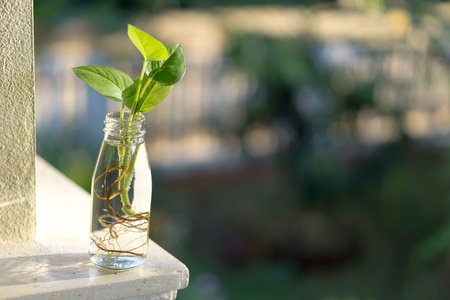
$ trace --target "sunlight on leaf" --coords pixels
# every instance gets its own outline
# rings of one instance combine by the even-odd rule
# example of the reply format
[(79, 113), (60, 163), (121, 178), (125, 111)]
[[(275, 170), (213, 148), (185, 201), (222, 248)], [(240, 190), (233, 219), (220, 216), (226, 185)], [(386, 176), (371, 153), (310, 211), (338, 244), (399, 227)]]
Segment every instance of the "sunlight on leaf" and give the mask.
[(157, 83), (156, 83), (151, 91), (147, 96), (139, 108), (139, 112), (144, 113), (148, 112), (154, 108), (159, 104), (169, 95), (173, 88), (173, 86), (164, 86)]
[(170, 56), (164, 61), (153, 61), (149, 63), (146, 71), (149, 76), (162, 85), (168, 86), (173, 85), (180, 81), (184, 74), (186, 69), (184, 53), (180, 45), (176, 45), (168, 46), (167, 49)]
[(141, 30), (129, 24), (128, 27), (128, 35), (130, 39), (137, 48), (141, 53), (146, 61), (155, 60), (164, 60), (168, 58), (167, 50), (162, 43), (148, 34)]
[(92, 88), (101, 94), (113, 100), (121, 102), (125, 101), (127, 97), (132, 96), (136, 91), (136, 87), (132, 79), (127, 75), (121, 71), (110, 67), (90, 65), (86, 66), (76, 67), (72, 68), (72, 69), (77, 76)]
[[(143, 113), (150, 111), (160, 103), (169, 95), (173, 88), (173, 86), (165, 86), (161, 85), (147, 76), (144, 76), (142, 84), (146, 88), (141, 91), (138, 101), (137, 111)], [(126, 103), (125, 103), (127, 107), (131, 108), (133, 104), (134, 98), (134, 97), (127, 98)], [(137, 84), (139, 80), (139, 77), (133, 81)]]

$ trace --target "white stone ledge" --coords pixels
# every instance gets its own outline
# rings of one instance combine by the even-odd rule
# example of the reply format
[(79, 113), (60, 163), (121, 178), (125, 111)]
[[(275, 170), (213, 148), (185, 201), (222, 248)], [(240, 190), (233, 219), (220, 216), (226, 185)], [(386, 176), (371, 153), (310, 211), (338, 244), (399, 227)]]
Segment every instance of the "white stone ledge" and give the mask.
[(98, 269), (91, 264), (87, 252), (88, 241), (90, 198), (88, 194), (38, 157), (37, 164), (37, 240), (21, 243), (0, 243), (0, 299), (156, 299), (176, 299), (177, 290), (184, 288), (188, 285), (189, 272), (185, 265), (180, 262), (152, 241), (150, 241), (148, 258), (144, 264), (135, 270), (126, 272), (112, 272)]

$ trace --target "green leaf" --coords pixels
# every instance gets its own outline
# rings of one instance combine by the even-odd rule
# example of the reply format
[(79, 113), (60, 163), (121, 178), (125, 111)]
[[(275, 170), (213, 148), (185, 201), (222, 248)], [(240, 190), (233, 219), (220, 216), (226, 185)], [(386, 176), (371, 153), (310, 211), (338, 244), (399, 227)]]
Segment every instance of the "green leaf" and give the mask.
[(71, 68), (77, 76), (96, 91), (105, 96), (113, 100), (121, 102), (125, 101), (127, 97), (134, 95), (136, 91), (136, 87), (132, 79), (127, 75), (121, 71), (113, 68), (101, 66), (89, 65), (85, 66)]
[[(142, 85), (140, 93), (142, 95), (138, 100), (138, 108), (139, 106), (139, 102), (142, 102), (145, 98), (151, 88), (147, 88), (145, 91), (143, 90), (149, 78), (148, 76), (144, 76), (143, 78)], [(126, 106), (131, 109), (133, 105), (134, 100), (135, 101), (136, 96), (135, 94), (130, 97), (127, 97), (125, 103)], [(138, 86), (139, 82), (139, 78), (136, 78), (134, 81), (135, 86)]]
[(159, 104), (169, 95), (173, 88), (173, 86), (163, 86), (156, 82), (151, 91), (140, 106), (138, 111), (142, 113), (146, 113), (154, 108)]
[(128, 35), (130, 39), (137, 48), (141, 53), (146, 61), (155, 60), (163, 60), (167, 59), (168, 55), (167, 50), (162, 43), (148, 34), (128, 23)]
[(180, 81), (185, 73), (186, 67), (184, 54), (181, 46), (177, 44), (177, 45), (168, 46), (167, 49), (169, 56), (165, 61), (152, 61), (148, 64), (146, 72), (151, 77), (156, 81), (162, 85), (167, 86), (173, 85)]
[(165, 60), (160, 60), (162, 61), (149, 61), (148, 65), (147, 63), (146, 73), (149, 77), (153, 77), (159, 70), (162, 66), (164, 64)]
[[(164, 100), (170, 93), (174, 86), (165, 86), (161, 85), (147, 76), (145, 75), (142, 82), (142, 88), (141, 95), (138, 100), (138, 103), (136, 111), (143, 113), (147, 112), (151, 110)], [(125, 102), (126, 106), (131, 109), (134, 101), (136, 97), (130, 97)], [(134, 80), (135, 84), (138, 84), (139, 78)], [(144, 88), (147, 84), (147, 86), (144, 90)]]

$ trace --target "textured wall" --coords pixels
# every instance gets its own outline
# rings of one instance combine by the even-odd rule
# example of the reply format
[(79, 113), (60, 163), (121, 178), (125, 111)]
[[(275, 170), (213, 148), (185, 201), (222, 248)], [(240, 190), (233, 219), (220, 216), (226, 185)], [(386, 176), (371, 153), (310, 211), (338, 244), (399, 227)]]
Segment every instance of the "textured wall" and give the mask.
[(35, 149), (35, 121), (34, 88), (34, 57), (33, 34), (33, 0), (0, 0), (0, 139), (0, 240), (16, 240), (33, 238), (35, 234)]

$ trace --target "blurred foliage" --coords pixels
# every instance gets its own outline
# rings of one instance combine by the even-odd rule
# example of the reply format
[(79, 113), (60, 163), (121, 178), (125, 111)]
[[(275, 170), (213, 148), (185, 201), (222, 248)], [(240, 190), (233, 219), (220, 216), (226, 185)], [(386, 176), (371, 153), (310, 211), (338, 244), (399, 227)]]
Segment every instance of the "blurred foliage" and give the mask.
[[(327, 61), (326, 44), (309, 36), (298, 38), (273, 38), (252, 34), (237, 33), (230, 38), (228, 57), (233, 65), (248, 76), (251, 85), (245, 103), (245, 120), (238, 132), (246, 160), (238, 171), (215, 168), (204, 171), (190, 171), (188, 176), (172, 176), (170, 172), (154, 171), (154, 193), (152, 211), (151, 237), (187, 264), (191, 271), (190, 286), (177, 295), (180, 300), (223, 299), (359, 299), (450, 299), (448, 286), (450, 237), (450, 192), (447, 180), (450, 176), (450, 153), (447, 147), (409, 136), (401, 127), (402, 111), (386, 110), (374, 97), (374, 89), (380, 77), (359, 78), (352, 75), (348, 65), (339, 60), (336, 65)], [(104, 30), (112, 30), (138, 11), (159, 12), (160, 1), (72, 1), (40, 0), (35, 2), (36, 22), (41, 29), (56, 23), (59, 19), (81, 14)], [(368, 144), (357, 138), (357, 114), (366, 109), (380, 111), (392, 117), (400, 129), (396, 139), (378, 144)], [(92, 162), (84, 156), (81, 146), (77, 157), (60, 156), (64, 149), (48, 137), (37, 150), (88, 190)], [(277, 146), (274, 151), (260, 158), (245, 146), (249, 131), (255, 128), (263, 128), (277, 137)], [(368, 10), (375, 5), (380, 8), (404, 7), (418, 16), (426, 9), (425, 4), (439, 1), (411, 1), (361, 1)], [(167, 7), (213, 7), (213, 3), (201, 0), (182, 0)], [(381, 50), (344, 42), (355, 56), (362, 52), (376, 57)], [(345, 138), (329, 134), (336, 124), (345, 124)], [(431, 55), (445, 57), (444, 49), (436, 48)], [(305, 6), (334, 1), (304, 1)], [(268, 0), (244, 2), (253, 4), (272, 3)], [(220, 4), (244, 4), (238, 1), (230, 0)], [(82, 137), (76, 137), (76, 143), (82, 144)]]
[[(254, 5), (265, 4), (280, 4), (280, 2), (275, 0), (248, 0), (244, 1), (234, 0), (228, 0), (218, 3), (207, 0), (113, 0), (34, 0), (36, 30), (39, 32), (47, 30), (56, 25), (63, 20), (75, 17), (81, 17), (87, 22), (93, 22), (96, 28), (102, 31), (111, 31), (124, 27), (129, 19), (139, 13), (158, 14), (168, 9), (185, 8), (212, 8), (217, 6), (238, 5), (246, 5), (250, 4)], [(284, 0), (283, 5), (296, 4), (311, 5), (319, 3), (333, 3), (333, 0), (304, 0), (300, 1)]]
[[(234, 180), (211, 182), (195, 186), (201, 179), (171, 185), (166, 189), (172, 191), (161, 198), (170, 199), (171, 207), (167, 209), (187, 219), (190, 232), (182, 243), (200, 257), (215, 257), (214, 273), (221, 279), (228, 299), (269, 299), (295, 296), (308, 299), (448, 299), (447, 280), (448, 265), (441, 263), (447, 260), (450, 244), (448, 215), (450, 200), (447, 179), (450, 175), (450, 154), (447, 148), (415, 139), (402, 130), (394, 141), (374, 145), (365, 143), (354, 136), (344, 143), (335, 144), (326, 131), (331, 124), (345, 116), (352, 130), (356, 131), (356, 114), (366, 108), (381, 109), (374, 99), (374, 82), (363, 81), (344, 93), (332, 84), (336, 69), (324, 67), (319, 58), (321, 43), (308, 38), (296, 39), (278, 39), (261, 36), (238, 34), (232, 39), (230, 55), (237, 66), (246, 72), (254, 84), (247, 100), (246, 120), (240, 132), (244, 144), (246, 129), (261, 124), (269, 128), (284, 127), (291, 135), (287, 146), (280, 148), (269, 158), (257, 159), (248, 153), (250, 173), (234, 174)], [(299, 110), (299, 90), (306, 88), (320, 100), (326, 101), (315, 110)], [(403, 112), (391, 111), (393, 118), (399, 122)], [(282, 272), (287, 279), (281, 283), (273, 277)], [(181, 299), (196, 299), (192, 296), (180, 293)], [(260, 282), (267, 282), (270, 288), (261, 287)]]

